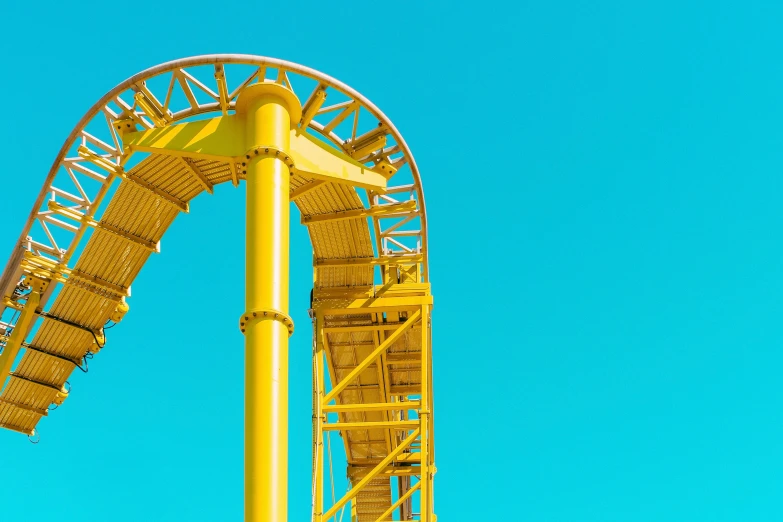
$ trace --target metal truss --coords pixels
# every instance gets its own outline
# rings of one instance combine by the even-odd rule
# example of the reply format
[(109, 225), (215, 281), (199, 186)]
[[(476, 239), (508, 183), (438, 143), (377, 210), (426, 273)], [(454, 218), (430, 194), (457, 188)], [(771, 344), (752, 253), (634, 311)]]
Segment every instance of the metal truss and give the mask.
[[(434, 521), (432, 491), (435, 472), (432, 392), (431, 387), (431, 297), (428, 284), (388, 282), (365, 291), (327, 290), (316, 292), (313, 311), (315, 329), (314, 370), (315, 374), (314, 403), (314, 464), (314, 521), (319, 522), (331, 520), (351, 501), (354, 520), (381, 522), (391, 520), (394, 513), (399, 512), (399, 520), (413, 520), (415, 506), (419, 519)], [(349, 463), (348, 475), (353, 487), (331, 506), (324, 506), (324, 439), (327, 431), (342, 431)], [(397, 477), (397, 499), (391, 498), (384, 482)], [(379, 446), (378, 455), (367, 454), (366, 447)], [(352, 433), (366, 433), (363, 439), (353, 438)], [(368, 336), (372, 343), (365, 347)]]
[[(401, 256), (400, 263), (418, 262), (404, 259), (410, 255), (422, 256), (423, 281), (427, 281), (426, 214), (419, 171), (407, 144), (389, 119), (366, 98), (341, 82), (312, 69), (280, 60), (244, 55), (213, 55), (180, 60), (155, 67), (129, 78), (102, 98), (79, 123), (66, 141), (49, 173), (18, 243), (24, 249), (66, 265), (88, 229), (95, 224), (95, 216), (112, 184), (117, 178), (153, 190), (128, 174), (123, 167), (126, 160), (119, 131), (124, 124), (143, 129), (153, 129), (214, 112), (226, 114), (234, 111), (237, 98), (244, 88), (262, 78), (272, 78), (296, 91), (297, 79), (306, 79), (313, 84), (305, 94), (300, 127), (321, 136), (356, 160), (388, 174), (390, 182), (407, 166), (409, 182), (390, 186), (383, 195), (368, 191), (368, 217), (372, 220), (377, 254), (390, 257)], [(21, 270), (12, 271), (20, 253), (18, 248), (7, 264), (0, 285), (0, 289), (5, 295), (21, 275)], [(229, 92), (227, 68), (235, 65), (252, 67)], [(315, 180), (292, 192), (294, 200), (321, 185), (323, 181)], [(416, 205), (383, 209), (388, 205), (397, 205), (414, 200)], [(232, 168), (232, 182), (237, 185), (242, 175)], [(182, 202), (169, 201), (183, 212), (189, 210)]]

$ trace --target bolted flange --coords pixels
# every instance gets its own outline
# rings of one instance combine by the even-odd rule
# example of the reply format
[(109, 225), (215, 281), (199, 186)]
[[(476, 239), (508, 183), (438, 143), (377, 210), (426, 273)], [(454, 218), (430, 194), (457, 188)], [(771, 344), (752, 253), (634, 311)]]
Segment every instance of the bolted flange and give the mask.
[(295, 165), (289, 154), (282, 150), (272, 146), (260, 145), (261, 146), (256, 146), (248, 150), (243, 157), (236, 158), (236, 163), (241, 170), (241, 174), (247, 174), (247, 166), (253, 159), (265, 157), (270, 157), (278, 159), (286, 164), (289, 169), (290, 175), (294, 175)]
[(239, 324), (241, 332), (245, 333), (247, 325), (252, 321), (271, 320), (275, 320), (284, 324), (287, 328), (289, 332), (289, 337), (294, 333), (294, 323), (290, 316), (274, 309), (255, 309), (257, 310), (246, 311), (240, 318)]

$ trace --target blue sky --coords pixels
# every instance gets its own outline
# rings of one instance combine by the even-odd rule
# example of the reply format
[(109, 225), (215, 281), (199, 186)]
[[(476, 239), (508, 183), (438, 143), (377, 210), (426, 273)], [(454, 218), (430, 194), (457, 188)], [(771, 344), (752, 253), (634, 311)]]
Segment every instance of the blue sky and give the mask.
[[(774, 2), (400, 2), (391, 5), (291, 2), (225, 4), (174, 1), (137, 9), (132, 4), (29, 2), (0, 7), (4, 125), (0, 126), (0, 176), (4, 205), (0, 251), (10, 253), (52, 161), (74, 124), (100, 96), (131, 74), (169, 59), (215, 52), (259, 54), (286, 59), (324, 71), (361, 91), (390, 116), (411, 146), (422, 172), (429, 215), (432, 282), (436, 305), (433, 319), (437, 445), (436, 510), (441, 520), (612, 521), (770, 521), (783, 519), (783, 422), (781, 418), (781, 260), (783, 135), (781, 6)], [(73, 392), (64, 407), (40, 424), (43, 441), (35, 447), (20, 435), (0, 432), (2, 520), (119, 521), (242, 520), (242, 337), (236, 326), (244, 291), (236, 282), (244, 267), (244, 191), (221, 185), (213, 198), (203, 196), (174, 225), (132, 288), (131, 311), (92, 363), (90, 373), (72, 378)], [(291, 343), (290, 520), (306, 520), (310, 507), (310, 339), (302, 332)], [(291, 312), (297, 325), (307, 325), (310, 250), (303, 226), (292, 226)]]

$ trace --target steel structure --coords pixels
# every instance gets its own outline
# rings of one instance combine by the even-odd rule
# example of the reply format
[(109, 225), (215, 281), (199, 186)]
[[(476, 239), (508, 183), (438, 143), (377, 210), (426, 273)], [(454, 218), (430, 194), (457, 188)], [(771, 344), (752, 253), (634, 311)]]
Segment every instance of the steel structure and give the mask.
[[(159, 252), (161, 237), (178, 214), (188, 212), (192, 198), (221, 184), (247, 182), (247, 298), (239, 325), (246, 338), (246, 521), (280, 522), (287, 519), (287, 349), (294, 325), (288, 313), (288, 252), (289, 200), (297, 205), (312, 242), (314, 275), (311, 314), (313, 321), (313, 521), (335, 520), (348, 509), (355, 521), (413, 520), (434, 521), (432, 492), (434, 467), (431, 362), (431, 298), (427, 257), (426, 215), (420, 176), (410, 150), (388, 118), (356, 91), (320, 72), (284, 61), (248, 55), (210, 55), (169, 62), (135, 75), (106, 94), (75, 127), (57, 157), (0, 280), (0, 386), (0, 427), (34, 436), (39, 421), (67, 399), (69, 375), (105, 347), (104, 327), (121, 320), (129, 309), (130, 285), (150, 255)], [(351, 489), (341, 498), (325, 501), (327, 433), (338, 430), (344, 443)]]

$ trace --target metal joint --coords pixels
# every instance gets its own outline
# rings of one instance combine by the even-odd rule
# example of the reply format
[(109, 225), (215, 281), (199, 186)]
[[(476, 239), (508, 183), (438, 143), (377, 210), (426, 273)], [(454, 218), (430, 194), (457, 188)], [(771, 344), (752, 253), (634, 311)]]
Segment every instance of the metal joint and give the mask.
[(244, 333), (248, 324), (253, 321), (274, 320), (281, 322), (286, 326), (289, 332), (289, 337), (294, 333), (294, 323), (290, 316), (277, 310), (271, 309), (258, 309), (249, 311), (242, 315), (240, 319), (240, 329), (242, 333)]
[(295, 165), (290, 155), (283, 150), (272, 146), (260, 145), (250, 149), (245, 153), (244, 158), (237, 158), (242, 169), (242, 174), (247, 174), (247, 165), (254, 159), (267, 157), (278, 159), (286, 164), (290, 171), (290, 175), (294, 174)]

